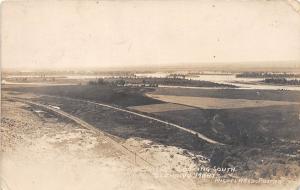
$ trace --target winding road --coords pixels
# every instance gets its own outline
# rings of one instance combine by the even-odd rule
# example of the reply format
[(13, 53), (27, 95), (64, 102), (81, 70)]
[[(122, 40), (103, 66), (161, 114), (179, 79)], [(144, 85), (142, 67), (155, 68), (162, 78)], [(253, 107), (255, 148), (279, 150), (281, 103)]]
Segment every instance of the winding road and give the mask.
[(34, 102), (20, 98), (12, 97), (14, 98), (7, 98), (6, 96), (6, 99), (16, 101), (35, 106), (37, 106), (51, 112), (59, 115), (63, 117), (71, 120), (78, 124), (84, 128), (90, 130), (99, 135), (103, 136), (105, 140), (112, 144), (115, 148), (123, 153), (127, 156), (128, 156), (130, 162), (134, 162), (135, 163), (133, 164), (145, 166), (144, 165), (152, 167), (154, 166), (149, 162), (143, 158), (137, 153), (129, 149), (125, 146), (120, 143), (119, 143), (111, 138), (110, 135), (102, 131), (82, 120), (59, 109), (46, 105)]
[(64, 98), (69, 100), (83, 102), (101, 106), (104, 107), (127, 113), (134, 115), (151, 120), (170, 126), (174, 127), (187, 132), (191, 134), (195, 135), (199, 138), (209, 143), (219, 145), (226, 145), (222, 143), (214, 140), (200, 133), (190, 129), (188, 129), (179, 125), (159, 119), (143, 114), (120, 108), (110, 105), (99, 103), (87, 100), (77, 99), (66, 97), (53, 96), (47, 95), (43, 95), (45, 96), (59, 98)]

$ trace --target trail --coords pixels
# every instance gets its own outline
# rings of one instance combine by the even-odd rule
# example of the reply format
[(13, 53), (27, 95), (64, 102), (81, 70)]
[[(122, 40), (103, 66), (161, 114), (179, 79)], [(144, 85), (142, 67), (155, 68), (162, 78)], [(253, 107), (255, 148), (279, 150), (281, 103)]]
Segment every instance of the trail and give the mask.
[[(117, 182), (122, 186), (125, 184), (126, 189), (130, 189), (130, 187), (135, 187), (137, 183), (140, 184), (150, 184), (154, 187), (171, 187), (167, 189), (192, 189), (188, 187), (194, 182), (190, 179), (180, 180), (170, 177), (161, 179), (156, 177), (155, 173), (156, 169), (154, 165), (153, 165), (142, 157), (136, 152), (128, 149), (127, 147), (111, 138), (111, 135), (101, 131), (97, 128), (74, 116), (54, 107), (47, 105), (35, 102), (24, 98), (13, 97), (4, 97), (1, 101), (9, 100), (15, 102), (19, 102), (33, 106), (39, 107), (41, 109), (45, 111), (50, 112), (57, 116), (63, 117), (74, 122), (79, 125), (88, 130), (102, 137), (103, 141), (108, 142), (108, 144), (113, 146), (112, 150), (114, 149), (123, 153), (122, 159), (126, 159), (132, 165), (125, 170), (129, 170), (129, 172), (124, 174), (128, 181), (125, 180), (124, 182), (118, 178), (116, 178)], [(0, 189), (10, 189), (5, 180), (7, 178), (1, 178), (3, 176), (0, 176), (0, 182), (1, 182)], [(10, 183), (10, 184), (14, 184), (12, 178), (8, 178)], [(17, 187), (12, 189), (21, 189)], [(76, 170), (77, 165), (75, 165), (75, 172)], [(63, 168), (65, 173), (65, 168)], [(45, 174), (42, 172), (43, 176)], [(40, 180), (36, 182), (41, 182)], [(39, 172), (39, 169), (36, 171)], [(30, 180), (28, 183), (30, 184)]]
[(76, 99), (67, 97), (63, 97), (46, 95), (44, 96), (59, 98), (63, 98), (75, 101), (83, 102), (101, 106), (104, 107), (127, 113), (134, 115), (151, 120), (168, 125), (179, 129), (187, 132), (191, 134), (195, 135), (199, 138), (209, 143), (219, 145), (224, 145), (224, 144), (209, 138), (210, 137), (207, 137), (201, 133), (195, 131), (170, 122), (164, 121), (160, 119), (155, 118), (150, 116), (124, 109), (109, 105), (95, 102), (87, 100)]
[(84, 121), (78, 118), (63, 111), (50, 106), (30, 101), (20, 98), (13, 97), (15, 98), (13, 98), (6, 98), (8, 99), (25, 103), (31, 105), (37, 106), (47, 110), (64, 117), (73, 121), (81, 126), (94, 132), (95, 133), (100, 135), (104, 137), (106, 141), (110, 142), (115, 148), (125, 154), (129, 158), (128, 160), (136, 165), (144, 166), (142, 165), (144, 165), (152, 167), (154, 166), (149, 162), (140, 156), (135, 152), (129, 149), (128, 148), (112, 139), (109, 135)]

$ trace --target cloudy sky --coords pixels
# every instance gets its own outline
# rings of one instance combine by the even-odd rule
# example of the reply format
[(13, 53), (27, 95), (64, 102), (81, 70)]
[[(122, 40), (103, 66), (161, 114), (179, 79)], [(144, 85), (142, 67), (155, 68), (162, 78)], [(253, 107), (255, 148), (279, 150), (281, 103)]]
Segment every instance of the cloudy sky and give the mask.
[(16, 68), (20, 69), (37, 68), (100, 68), (113, 67), (173, 65), (188, 63), (198, 64), (225, 63), (247, 64), (264, 62), (281, 61), (300, 61), (300, 15), (285, 1), (276, 0), (272, 1), (256, 0), (219, 0), (161, 1), (42, 1), (24, 1), (6, 2), (2, 4), (1, 29), (1, 62), (3, 68)]

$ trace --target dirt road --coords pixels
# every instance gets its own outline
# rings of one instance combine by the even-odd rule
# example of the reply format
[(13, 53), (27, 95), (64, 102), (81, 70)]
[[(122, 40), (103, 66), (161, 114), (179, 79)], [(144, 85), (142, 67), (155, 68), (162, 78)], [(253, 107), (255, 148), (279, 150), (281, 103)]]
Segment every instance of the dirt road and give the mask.
[(3, 189), (26, 189), (30, 190), (39, 189), (99, 189), (99, 187), (106, 189), (189, 189), (196, 184), (191, 184), (183, 183), (171, 177), (160, 180), (147, 171), (150, 167), (148, 162), (139, 157), (135, 157), (133, 153), (103, 133), (75, 117), (50, 107), (35, 104), (31, 102), (22, 103), (18, 101), (3, 101), (2, 107), (1, 136), (1, 184)]
[[(63, 98), (68, 99), (74, 101), (84, 102), (105, 107), (119, 111), (127, 113), (134, 115), (151, 120), (174, 127), (192, 134), (195, 135), (196, 135), (201, 139), (209, 143), (214, 144), (223, 145), (223, 143), (216, 141), (200, 133), (190, 129), (185, 128), (179, 125), (159, 119), (146, 115), (128, 110), (120, 108), (110, 105), (99, 103), (87, 100), (82, 100), (70, 98), (65, 97)], [(53, 97), (57, 97), (58, 96), (51, 96)], [(47, 96), (52, 97), (48, 95), (47, 95)]]
[[(203, 183), (201, 180), (197, 180), (185, 178), (177, 179), (172, 176), (157, 177), (154, 172), (150, 172), (144, 169), (150, 166), (143, 161), (132, 161), (132, 154), (122, 148), (118, 142), (101, 132), (95, 132), (93, 127), (80, 120), (53, 107), (37, 105), (32, 102), (25, 103), (14, 101), (2, 100), (1, 131), (1, 172), (0, 170), (1, 184), (3, 189), (23, 190), (48, 189), (76, 189), (80, 190), (87, 189), (143, 189), (147, 190), (174, 189), (202, 189), (206, 190), (213, 189), (257, 189), (257, 186), (244, 185), (216, 184)], [(193, 166), (191, 159), (178, 152), (182, 151), (174, 147), (169, 147), (152, 144), (143, 140), (129, 139), (124, 143), (125, 147), (130, 147), (132, 151), (137, 152), (144, 158), (152, 164), (168, 171), (183, 169), (192, 170), (187, 166)], [(264, 186), (264, 189), (274, 189), (273, 186)]]

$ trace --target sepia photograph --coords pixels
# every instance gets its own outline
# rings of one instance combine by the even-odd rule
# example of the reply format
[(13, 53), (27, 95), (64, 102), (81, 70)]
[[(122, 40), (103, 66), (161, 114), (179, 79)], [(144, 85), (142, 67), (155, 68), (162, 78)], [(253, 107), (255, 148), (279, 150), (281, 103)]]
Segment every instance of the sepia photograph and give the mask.
[(0, 29), (1, 95), (0, 160), (0, 190), (258, 190), (300, 190), (300, 0), (42, 0), (5, 0), (1, 1)]

